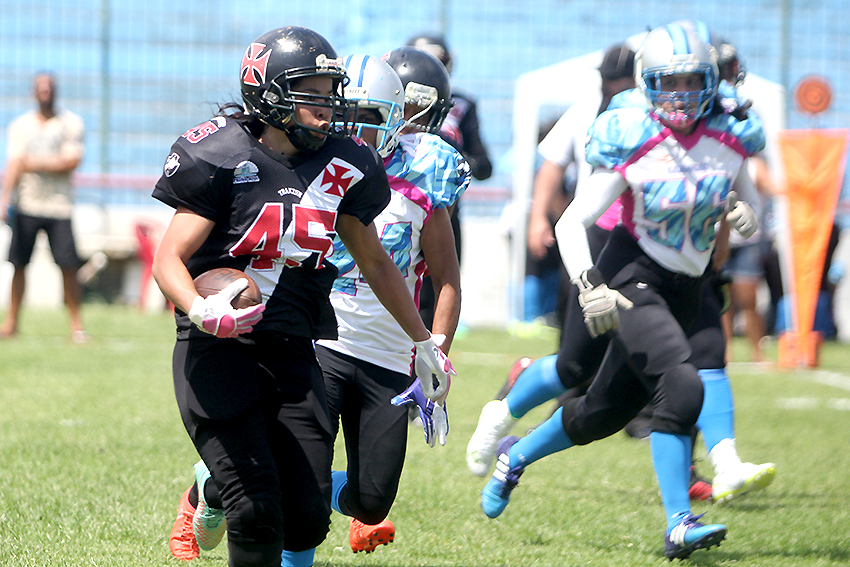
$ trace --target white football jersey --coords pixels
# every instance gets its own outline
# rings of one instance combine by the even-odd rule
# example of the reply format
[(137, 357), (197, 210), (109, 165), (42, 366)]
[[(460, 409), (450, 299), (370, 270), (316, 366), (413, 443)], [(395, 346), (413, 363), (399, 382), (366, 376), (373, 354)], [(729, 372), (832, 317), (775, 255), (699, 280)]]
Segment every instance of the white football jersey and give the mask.
[(715, 241), (714, 225), (723, 213), (729, 191), (734, 187), (740, 192), (739, 198), (755, 205), (758, 197), (748, 178), (745, 163), (746, 158), (764, 148), (765, 139), (760, 121), (754, 116), (742, 122), (727, 114), (712, 116), (701, 120), (693, 133), (685, 136), (675, 134), (655, 120), (643, 109), (621, 108), (603, 113), (594, 123), (587, 149), (587, 159), (591, 164), (620, 172), (630, 186), (622, 195), (622, 222), (635, 237), (642, 249), (658, 263), (669, 270), (695, 277), (702, 274), (709, 260)]
[[(457, 151), (434, 134), (417, 133), (400, 136), (398, 148), (384, 161), (392, 192), (390, 203), (374, 221), (381, 242), (401, 272), (417, 305), (426, 267), (420, 244), (420, 232), (435, 210), (453, 205), (469, 184), (469, 166)], [(318, 343), (331, 349), (397, 372), (410, 373), (413, 356), (413, 343), (401, 327), (383, 306), (361, 274), (353, 259), (337, 236), (333, 253), (328, 259), (340, 270), (330, 297), (336, 314), (339, 337), (336, 341), (323, 340)]]

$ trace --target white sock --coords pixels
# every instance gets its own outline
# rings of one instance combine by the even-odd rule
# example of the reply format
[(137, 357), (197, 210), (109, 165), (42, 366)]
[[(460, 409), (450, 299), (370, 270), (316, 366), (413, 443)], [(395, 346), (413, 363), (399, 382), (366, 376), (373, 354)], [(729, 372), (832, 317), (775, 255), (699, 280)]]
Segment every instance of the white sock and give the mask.
[(735, 439), (733, 438), (726, 438), (717, 443), (713, 449), (709, 453), (709, 457), (715, 470), (715, 475), (720, 475), (733, 469), (739, 467), (742, 463), (737, 453)]

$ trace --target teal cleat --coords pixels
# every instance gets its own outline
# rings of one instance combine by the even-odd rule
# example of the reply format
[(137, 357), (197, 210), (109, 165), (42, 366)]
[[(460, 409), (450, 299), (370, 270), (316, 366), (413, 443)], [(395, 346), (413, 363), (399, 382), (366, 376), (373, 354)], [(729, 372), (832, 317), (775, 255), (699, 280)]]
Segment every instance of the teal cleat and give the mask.
[(667, 530), (665, 537), (665, 556), (670, 560), (687, 558), (695, 551), (699, 549), (707, 549), (715, 545), (719, 546), (721, 541), (726, 537), (727, 527), (718, 524), (712, 525), (704, 525), (697, 521), (703, 515), (695, 516), (689, 513), (684, 515), (676, 526)]
[(192, 523), (193, 531), (200, 549), (206, 551), (214, 549), (221, 541), (226, 530), (225, 514), (223, 510), (209, 507), (206, 502), (204, 492), (205, 483), (212, 478), (203, 460), (194, 465), (196, 482), (198, 489), (198, 505)]

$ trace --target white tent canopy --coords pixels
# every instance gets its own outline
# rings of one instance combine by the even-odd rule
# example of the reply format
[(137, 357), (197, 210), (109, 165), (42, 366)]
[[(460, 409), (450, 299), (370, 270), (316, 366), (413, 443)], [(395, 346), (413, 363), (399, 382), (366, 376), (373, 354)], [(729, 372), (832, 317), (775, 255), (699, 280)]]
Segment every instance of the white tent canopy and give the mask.
[[(512, 182), (516, 224), (513, 230), (510, 270), (510, 284), (512, 290), (522, 290), (525, 267), (527, 215), (531, 198), (535, 168), (538, 133), (542, 119), (542, 110), (547, 107), (567, 108), (588, 93), (601, 88), (601, 79), (597, 69), (602, 61), (604, 50), (599, 50), (521, 75), (516, 81), (513, 116), (513, 152), (515, 163)], [(768, 138), (767, 158), (775, 175), (780, 179), (781, 171), (775, 151), (777, 133), (785, 126), (785, 94), (782, 86), (749, 73), (740, 91), (741, 96), (754, 100), (753, 109), (763, 120)], [(522, 320), (522, 293), (516, 291), (511, 294), (510, 319)], [(628, 38), (625, 42), (636, 51), (645, 34), (641, 34)]]

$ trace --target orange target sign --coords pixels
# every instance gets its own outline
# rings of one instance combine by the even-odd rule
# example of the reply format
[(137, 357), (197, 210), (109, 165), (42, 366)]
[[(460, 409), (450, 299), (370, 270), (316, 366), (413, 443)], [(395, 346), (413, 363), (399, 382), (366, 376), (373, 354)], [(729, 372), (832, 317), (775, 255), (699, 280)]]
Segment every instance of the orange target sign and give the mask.
[(829, 108), (832, 97), (832, 90), (828, 82), (823, 78), (819, 76), (810, 76), (802, 79), (796, 87), (795, 96), (798, 108), (802, 113), (815, 114), (823, 112)]

